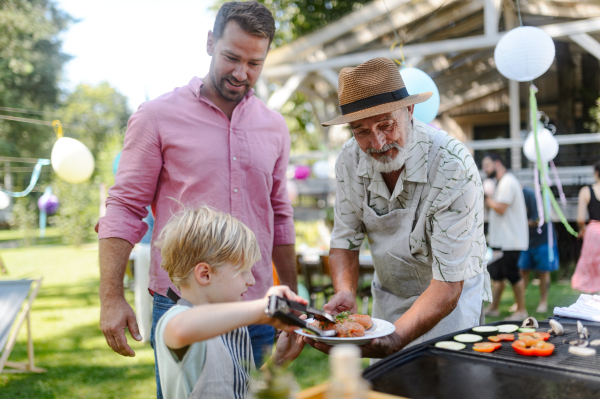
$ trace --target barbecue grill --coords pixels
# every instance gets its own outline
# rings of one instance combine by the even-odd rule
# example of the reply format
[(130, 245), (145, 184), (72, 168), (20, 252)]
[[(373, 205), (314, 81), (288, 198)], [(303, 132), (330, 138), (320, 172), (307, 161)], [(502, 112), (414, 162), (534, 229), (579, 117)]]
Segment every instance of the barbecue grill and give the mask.
[[(519, 398), (536, 399), (534, 398), (596, 399), (600, 398), (600, 346), (595, 356), (581, 357), (570, 354), (564, 340), (578, 338), (574, 319), (570, 321), (562, 319), (561, 323), (566, 331), (563, 336), (551, 336), (548, 342), (555, 345), (554, 353), (548, 357), (530, 357), (518, 355), (511, 347), (511, 342), (502, 342), (502, 348), (492, 353), (482, 353), (472, 350), (473, 344), (467, 344), (465, 349), (457, 351), (435, 347), (435, 343), (441, 341), (452, 341), (454, 336), (460, 333), (470, 332), (470, 329), (440, 337), (396, 354), (367, 368), (363, 373), (363, 377), (371, 383), (375, 391), (416, 399), (427, 398), (445, 399), (456, 398), (470, 399), (505, 398), (515, 399)], [(600, 338), (600, 326), (595, 323), (584, 323), (589, 331), (591, 340)], [(545, 332), (550, 328), (548, 321), (542, 321), (538, 330)], [(507, 322), (495, 322), (487, 325), (507, 324)]]

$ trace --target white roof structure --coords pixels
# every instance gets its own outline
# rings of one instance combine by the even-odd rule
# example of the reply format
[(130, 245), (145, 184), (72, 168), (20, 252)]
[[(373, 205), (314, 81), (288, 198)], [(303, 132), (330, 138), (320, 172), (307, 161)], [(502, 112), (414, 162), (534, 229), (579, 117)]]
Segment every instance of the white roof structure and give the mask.
[[(519, 25), (515, 0), (385, 0), (376, 0), (317, 31), (271, 51), (262, 73), (263, 82), (257, 86), (257, 93), (274, 109), (280, 109), (296, 90), (303, 92), (311, 103), (320, 122), (339, 116), (337, 92), (339, 70), (344, 67), (355, 66), (372, 58), (382, 56), (399, 59), (404, 56), (406, 63), (425, 71), (433, 78), (440, 92), (441, 102), (439, 113), (443, 128), (463, 139), (460, 129), (452, 129), (453, 120), (444, 117), (449, 111), (504, 90), (508, 87), (510, 108), (511, 139), (520, 139), (520, 126), (519, 87), (517, 82), (510, 82), (496, 71), (493, 56), (494, 48), (505, 32)], [(600, 0), (519, 0), (524, 24), (539, 27), (555, 39), (575, 43), (581, 51), (586, 51), (600, 59)], [(390, 51), (390, 47), (396, 41), (390, 18), (403, 44)], [(276, 83), (279, 89), (269, 94), (266, 83)], [(513, 163), (519, 163), (520, 151), (514, 151)], [(386, 4), (391, 17), (386, 14)]]

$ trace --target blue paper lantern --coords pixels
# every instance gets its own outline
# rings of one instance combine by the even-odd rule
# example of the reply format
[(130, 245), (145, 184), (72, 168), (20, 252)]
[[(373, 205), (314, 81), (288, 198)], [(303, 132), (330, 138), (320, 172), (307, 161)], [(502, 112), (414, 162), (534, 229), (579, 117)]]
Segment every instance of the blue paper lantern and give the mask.
[(417, 105), (416, 103), (413, 116), (418, 120), (427, 124), (434, 120), (438, 113), (440, 102), (440, 98), (439, 91), (434, 81), (426, 73), (419, 69), (411, 67), (401, 68), (400, 73), (405, 84), (407, 90), (410, 95), (431, 91), (433, 94), (431, 98), (424, 102)]

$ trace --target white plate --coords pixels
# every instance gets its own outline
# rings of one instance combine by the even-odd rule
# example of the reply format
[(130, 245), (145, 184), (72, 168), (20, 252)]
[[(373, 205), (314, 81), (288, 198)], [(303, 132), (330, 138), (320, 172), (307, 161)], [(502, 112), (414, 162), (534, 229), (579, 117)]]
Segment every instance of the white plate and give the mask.
[[(337, 337), (321, 337), (308, 333), (301, 329), (295, 330), (298, 334), (329, 345), (346, 344), (363, 345), (369, 343), (372, 339), (387, 336), (395, 331), (395, 327), (393, 324), (381, 319), (372, 318), (373, 326), (369, 329), (365, 331), (365, 336), (361, 337), (351, 337), (347, 338)], [(311, 323), (315, 319), (308, 319), (307, 322)]]

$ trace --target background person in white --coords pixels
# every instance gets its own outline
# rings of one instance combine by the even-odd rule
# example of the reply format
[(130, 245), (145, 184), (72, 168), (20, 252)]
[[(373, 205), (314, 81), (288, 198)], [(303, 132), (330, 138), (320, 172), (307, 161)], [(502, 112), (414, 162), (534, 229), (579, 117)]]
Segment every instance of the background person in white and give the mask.
[(517, 310), (509, 319), (520, 320), (528, 316), (525, 304), (525, 285), (518, 267), (518, 260), (521, 252), (528, 249), (529, 239), (528, 222), (525, 202), (521, 185), (513, 174), (508, 171), (501, 157), (496, 154), (486, 154), (482, 162), (482, 168), (489, 178), (497, 178), (498, 182), (493, 196), (485, 194), (485, 205), (490, 209), (488, 227), (488, 245), (492, 248), (502, 250), (503, 254), (501, 258), (488, 265), (488, 270), (493, 283), (493, 302), (486, 310), (486, 315), (493, 316), (498, 316), (501, 296), (505, 286), (504, 280), (508, 279), (512, 285), (517, 306)]

